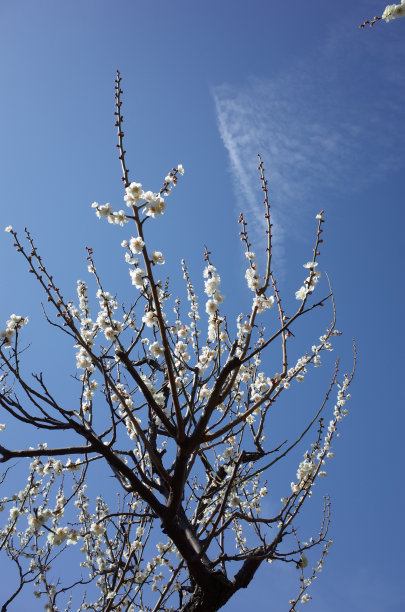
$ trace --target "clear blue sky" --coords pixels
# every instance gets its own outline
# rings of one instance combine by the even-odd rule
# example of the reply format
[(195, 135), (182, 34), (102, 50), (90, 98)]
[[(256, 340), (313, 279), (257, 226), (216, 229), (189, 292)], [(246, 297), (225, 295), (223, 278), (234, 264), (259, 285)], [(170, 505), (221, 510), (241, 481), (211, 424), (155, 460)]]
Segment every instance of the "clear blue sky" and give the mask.
[[(113, 122), (113, 81), (116, 67), (123, 75), (126, 146), (131, 178), (156, 191), (168, 170), (181, 161), (187, 171), (156, 228), (156, 246), (164, 252), (173, 278), (180, 277), (178, 263), (185, 256), (199, 282), (203, 243), (207, 243), (221, 274), (231, 313), (248, 307), (236, 219), (241, 208), (250, 215), (253, 235), (259, 240), (259, 226), (254, 220), (261, 198), (255, 173), (256, 153), (262, 151), (270, 187), (278, 239), (276, 253), (282, 291), (292, 298), (304, 279), (302, 265), (309, 258), (313, 243), (315, 214), (324, 207), (327, 221), (321, 263), (333, 282), (338, 311), (338, 328), (345, 332), (335, 347), (348, 370), (351, 364), (351, 337), (357, 339), (359, 362), (351, 406), (324, 489), (332, 494), (334, 544), (322, 575), (311, 588), (313, 612), (398, 612), (405, 609), (405, 597), (402, 586), (404, 565), (403, 488), (404, 389), (403, 384), (404, 222), (404, 85), (405, 19), (363, 30), (357, 27), (366, 18), (383, 13), (384, 0), (290, 1), (190, 0), (141, 2), (136, 0), (0, 0), (0, 226), (29, 227), (67, 295), (74, 297), (76, 280), (86, 275), (84, 245), (93, 246), (109, 287), (123, 290), (128, 278), (119, 245), (128, 232), (97, 221), (89, 204), (95, 200), (122, 208), (122, 191)], [(32, 341), (31, 358), (48, 365), (55, 360), (69, 372), (74, 370), (73, 350), (65, 356), (54, 352), (57, 341), (41, 321), (39, 293), (12, 249), (8, 234), (0, 235), (0, 313), (3, 323), (12, 312), (30, 316), (32, 322), (25, 332)], [(228, 612), (284, 610), (295, 586), (295, 572), (265, 565), (248, 591), (241, 593), (225, 608)], [(18, 448), (26, 434), (8, 428), (8, 444)], [(27, 595), (13, 612), (43, 608)], [(323, 331), (312, 318), (310, 331), (314, 339)], [(316, 377), (309, 386), (310, 396), (316, 389)]]

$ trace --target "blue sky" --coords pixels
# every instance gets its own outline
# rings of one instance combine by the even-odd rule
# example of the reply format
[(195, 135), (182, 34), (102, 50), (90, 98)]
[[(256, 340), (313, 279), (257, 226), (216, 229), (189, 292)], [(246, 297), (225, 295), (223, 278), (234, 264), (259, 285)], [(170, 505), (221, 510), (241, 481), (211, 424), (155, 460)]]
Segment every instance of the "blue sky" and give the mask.
[[(311, 257), (316, 213), (325, 208), (327, 222), (320, 266), (331, 278), (338, 308), (338, 326), (345, 334), (335, 345), (347, 370), (351, 365), (351, 337), (356, 337), (359, 361), (350, 410), (324, 489), (332, 494), (332, 536), (335, 542), (320, 579), (311, 588), (313, 612), (357, 610), (396, 612), (405, 608), (400, 579), (404, 569), (403, 490), (404, 365), (402, 316), (404, 295), (403, 214), (405, 134), (403, 116), (405, 85), (403, 80), (405, 19), (360, 30), (358, 24), (384, 11), (384, 0), (340, 1), (191, 0), (142, 2), (126, 0), (46, 1), (0, 0), (0, 221), (20, 231), (27, 224), (67, 295), (74, 297), (76, 282), (86, 271), (84, 245), (93, 246), (108, 286), (124, 292), (129, 283), (119, 244), (128, 232), (97, 221), (89, 204), (95, 200), (122, 208), (122, 192), (113, 121), (113, 83), (116, 67), (123, 75), (126, 145), (131, 178), (156, 191), (170, 167), (182, 162), (186, 171), (152, 237), (166, 257), (174, 284), (180, 279), (179, 259), (187, 257), (196, 285), (201, 287), (202, 249), (207, 242), (221, 275), (231, 314), (247, 308), (243, 255), (239, 245), (237, 216), (244, 209), (259, 251), (262, 244), (256, 153), (262, 153), (270, 188), (276, 235), (275, 264), (287, 304), (294, 307), (294, 293), (304, 281), (302, 264)], [(11, 247), (8, 234), (0, 235), (1, 320), (5, 322), (11, 311), (30, 316), (31, 358), (66, 373), (74, 368), (74, 353), (56, 351), (57, 341), (41, 319), (40, 294)], [(283, 610), (294, 591), (295, 574), (288, 569), (267, 566), (260, 571), (255, 583), (224, 609), (239, 612), (253, 605), (259, 610)], [(323, 331), (324, 315), (301, 329), (304, 337), (316, 339)], [(9, 427), (7, 443), (17, 448), (29, 434)], [(324, 388), (315, 376), (308, 389), (310, 397)], [(24, 605), (31, 609), (28, 594)]]

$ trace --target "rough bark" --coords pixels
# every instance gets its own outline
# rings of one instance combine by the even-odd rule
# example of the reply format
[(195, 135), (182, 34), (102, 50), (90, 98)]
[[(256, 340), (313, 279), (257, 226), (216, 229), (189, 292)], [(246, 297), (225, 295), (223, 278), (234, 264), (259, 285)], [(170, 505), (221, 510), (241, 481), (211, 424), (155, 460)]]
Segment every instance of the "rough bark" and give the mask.
[(181, 608), (181, 612), (215, 612), (221, 609), (232, 596), (235, 592), (235, 588), (224, 576), (224, 582), (219, 579), (212, 581), (212, 588), (208, 589), (202, 589), (198, 586), (187, 603)]

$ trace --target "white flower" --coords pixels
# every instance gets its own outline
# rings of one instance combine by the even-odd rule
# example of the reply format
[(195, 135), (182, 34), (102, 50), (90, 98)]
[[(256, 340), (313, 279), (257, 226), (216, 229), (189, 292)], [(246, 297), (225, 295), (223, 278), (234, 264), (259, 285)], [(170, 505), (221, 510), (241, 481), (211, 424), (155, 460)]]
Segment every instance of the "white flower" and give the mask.
[(72, 462), (70, 458), (69, 457), (64, 467), (69, 471), (72, 472), (76, 471), (80, 469), (81, 461), (80, 459), (77, 459), (75, 463)]
[(205, 287), (205, 292), (208, 296), (212, 296), (215, 294), (220, 283), (220, 278), (218, 274), (213, 274), (213, 276), (212, 277), (207, 279), (204, 283)]
[(106, 530), (105, 526), (101, 523), (92, 523), (90, 527), (91, 532), (93, 532), (95, 536), (98, 536), (104, 534)]
[(267, 298), (265, 296), (259, 295), (261, 296), (256, 296), (253, 303), (256, 308), (258, 313), (263, 313), (266, 309), (270, 309), (273, 307), (275, 299), (274, 296), (269, 296), (271, 297)]
[(165, 260), (161, 252), (159, 251), (152, 251), (151, 256), (152, 261), (156, 264), (161, 265), (165, 264)]
[(218, 304), (211, 299), (206, 302), (206, 311), (210, 316), (214, 315), (217, 312), (218, 308)]
[(147, 327), (152, 327), (157, 324), (157, 317), (155, 312), (153, 311), (149, 311), (142, 317), (142, 321), (146, 324)]
[(311, 598), (309, 594), (304, 594), (301, 598), (301, 603), (305, 604), (305, 603), (309, 602)]
[(261, 280), (259, 275), (255, 271), (250, 268), (249, 267), (246, 271), (245, 276), (249, 288), (253, 291), (255, 291), (261, 287)]
[(308, 269), (312, 269), (318, 266), (318, 262), (317, 262), (310, 261), (303, 265), (303, 267)]
[(122, 210), (113, 213), (114, 217), (114, 223), (120, 225), (122, 228), (124, 224), (128, 222), (128, 218), (126, 216), (124, 211)]
[(297, 474), (297, 479), (300, 480), (304, 479), (316, 469), (316, 466), (313, 461), (308, 461), (306, 458), (305, 461), (301, 462), (298, 469)]
[(307, 294), (307, 288), (304, 286), (302, 286), (297, 292), (296, 290), (295, 296), (297, 300), (304, 300)]
[(147, 216), (154, 218), (164, 213), (165, 208), (166, 204), (163, 198), (157, 194), (156, 195), (151, 192), (147, 192), (145, 195), (145, 199), (146, 199), (148, 203), (145, 207), (144, 211)]
[(0, 431), (4, 431), (6, 427), (6, 425), (4, 424), (0, 424)]
[(16, 507), (12, 507), (9, 512), (10, 519), (13, 520), (17, 519), (20, 515), (21, 514), (20, 510)]
[(145, 244), (143, 240), (139, 237), (135, 238), (132, 237), (129, 242), (129, 247), (132, 253), (136, 254), (140, 254)]
[(77, 544), (80, 537), (80, 533), (76, 530), (71, 529), (70, 531), (69, 529), (69, 537), (67, 541), (67, 545), (73, 545)]
[(130, 207), (139, 203), (145, 199), (144, 193), (142, 189), (142, 184), (140, 183), (132, 182), (126, 189), (126, 194), (124, 197), (124, 201), (126, 201), (127, 206)]
[(184, 173), (184, 169), (182, 164), (178, 164), (177, 169), (177, 170), (182, 176)]
[(157, 342), (153, 342), (149, 347), (149, 349), (151, 353), (154, 358), (158, 358), (158, 357), (162, 356), (164, 351), (162, 346)]
[(240, 505), (241, 501), (241, 500), (237, 494), (238, 493), (232, 493), (229, 498), (229, 503), (232, 507)]
[(145, 273), (144, 269), (138, 268), (134, 268), (129, 271), (133, 285), (139, 289), (143, 289), (145, 282), (143, 276)]
[(382, 15), (382, 19), (388, 22), (396, 18), (401, 17), (405, 15), (405, 0), (401, 0), (401, 4), (397, 4), (387, 5)]
[[(110, 203), (106, 203), (105, 205), (98, 206), (97, 209), (96, 214), (97, 218), (108, 217), (113, 214), (113, 209)], [(95, 202), (92, 206), (94, 207)]]
[(79, 369), (84, 369), (89, 368), (92, 364), (91, 357), (83, 347), (81, 347), (78, 352), (76, 356), (76, 367)]
[(9, 233), (13, 231), (12, 228), (12, 226), (10, 225), (6, 227), (4, 231)]
[(104, 331), (105, 338), (110, 341), (114, 339), (117, 333), (112, 327), (107, 327)]
[(205, 399), (209, 397), (211, 392), (210, 388), (206, 385), (202, 386), (199, 393), (199, 398), (200, 400)]

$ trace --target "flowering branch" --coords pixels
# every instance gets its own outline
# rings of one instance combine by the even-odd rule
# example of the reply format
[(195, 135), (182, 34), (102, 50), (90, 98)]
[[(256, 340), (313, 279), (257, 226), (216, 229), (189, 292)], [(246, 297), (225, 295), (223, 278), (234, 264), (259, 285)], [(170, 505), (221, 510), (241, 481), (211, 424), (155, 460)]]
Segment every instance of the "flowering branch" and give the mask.
[(364, 28), (368, 25), (372, 28), (379, 20), (385, 20), (387, 23), (397, 18), (405, 16), (405, 0), (401, 0), (401, 4), (395, 4), (387, 5), (382, 15), (383, 16), (376, 16), (371, 20), (366, 20), (358, 27)]

